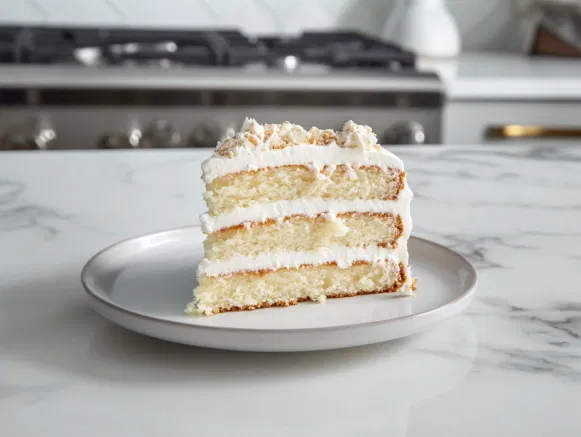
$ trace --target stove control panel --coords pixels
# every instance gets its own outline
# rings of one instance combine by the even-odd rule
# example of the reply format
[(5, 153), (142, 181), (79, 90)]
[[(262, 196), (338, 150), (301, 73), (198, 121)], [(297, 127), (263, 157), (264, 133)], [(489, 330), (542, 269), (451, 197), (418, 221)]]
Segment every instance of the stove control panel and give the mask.
[(75, 147), (64, 147), (57, 143), (57, 133), (46, 123), (40, 123), (35, 118), (23, 123), (16, 123), (8, 126), (0, 135), (0, 150), (90, 149), (140, 149), (159, 148), (163, 149), (186, 148), (212, 148), (231, 131), (235, 131), (234, 127), (230, 127), (226, 124), (218, 121), (203, 121), (195, 125), (189, 134), (184, 136), (173, 122), (163, 119), (156, 119), (148, 123), (142, 128), (135, 123), (131, 123), (127, 128), (116, 131), (107, 130), (103, 133), (98, 135), (94, 142), (89, 139), (93, 136), (88, 134), (86, 139), (79, 139)]
[(175, 125), (170, 121), (163, 119), (156, 119), (147, 125), (144, 130), (140, 146), (143, 148), (176, 148), (182, 146), (182, 138), (181, 134)]
[(228, 129), (237, 130), (232, 127), (226, 127), (226, 125), (216, 120), (205, 120), (195, 127), (188, 138), (187, 144), (193, 147), (202, 147), (211, 148), (215, 147), (218, 142), (228, 135)]
[(420, 123), (413, 121), (409, 121), (405, 122), (396, 123), (389, 127), (379, 139), (379, 143), (387, 145), (421, 145), (427, 143), (425, 128)]
[(371, 91), (273, 90), (248, 91), (240, 90), (209, 91), (185, 89), (122, 90), (93, 88), (81, 89), (0, 89), (0, 150), (119, 149), (147, 149), (212, 148), (231, 131), (236, 131), (248, 115), (263, 123), (279, 123), (291, 121), (308, 129), (313, 126), (339, 129), (348, 120), (371, 126), (378, 135), (380, 143), (386, 145), (396, 144), (413, 145), (440, 142), (443, 93), (438, 84), (419, 79), (408, 83), (409, 91), (395, 90)]
[(149, 148), (211, 148), (215, 147), (217, 143), (227, 135), (228, 131), (225, 124), (214, 120), (204, 121), (196, 125), (187, 137), (184, 137), (175, 124), (167, 120), (161, 119), (156, 119), (145, 126), (143, 130), (134, 126), (124, 131), (105, 134), (100, 137), (96, 147), (99, 149), (126, 149)]
[(100, 136), (96, 147), (100, 149), (123, 149), (146, 148), (174, 148), (181, 147), (182, 143), (182, 137), (179, 131), (174, 124), (167, 120), (161, 119), (156, 119), (148, 124), (143, 130), (134, 124), (124, 132), (118, 132), (108, 133)]
[(120, 132), (104, 134), (98, 140), (96, 147), (100, 149), (128, 149), (139, 148), (141, 143), (142, 134), (139, 129), (131, 129), (126, 133)]
[[(276, 110), (262, 111), (251, 111), (228, 116), (221, 120), (219, 116), (198, 120), (183, 115), (172, 118), (156, 118), (140, 123), (135, 120), (123, 123), (119, 122), (120, 115), (105, 121), (105, 117), (87, 117), (87, 121), (75, 120), (76, 114), (54, 118), (53, 123), (34, 117), (27, 118), (25, 122), (4, 123), (0, 115), (0, 151), (17, 150), (62, 150), (95, 149), (99, 150), (134, 149), (214, 148), (219, 141), (237, 130), (247, 114), (261, 120), (280, 122), (287, 120), (303, 125), (308, 129), (311, 125), (322, 126), (330, 126), (339, 130), (347, 119), (320, 114), (315, 111), (310, 115), (308, 110), (292, 111), (279, 111), (286, 115), (276, 114)], [(368, 115), (355, 113), (349, 117), (357, 122), (369, 124), (378, 135), (379, 143), (383, 145), (412, 145), (433, 144), (439, 142), (440, 120), (439, 113), (418, 114), (414, 120), (406, 120), (402, 115), (383, 111), (379, 114), (368, 111)], [(390, 122), (396, 115), (400, 117), (400, 121)], [(92, 124), (91, 120), (101, 120)]]
[(56, 134), (52, 127), (46, 120), (39, 118), (32, 118), (21, 122), (12, 124), (5, 129), (0, 136), (0, 150), (43, 150), (52, 148), (56, 140)]

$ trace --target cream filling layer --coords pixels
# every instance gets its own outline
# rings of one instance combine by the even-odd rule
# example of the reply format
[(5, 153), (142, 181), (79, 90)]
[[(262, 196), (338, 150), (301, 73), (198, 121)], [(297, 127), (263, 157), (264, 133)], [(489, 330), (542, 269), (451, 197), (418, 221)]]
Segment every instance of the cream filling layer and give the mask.
[(286, 147), (282, 149), (263, 151), (258, 146), (256, 150), (250, 150), (246, 148), (238, 148), (236, 157), (230, 158), (218, 155), (214, 155), (202, 163), (202, 178), (205, 183), (209, 183), (216, 178), (232, 173), (256, 170), (262, 168), (290, 165), (308, 165), (316, 169), (326, 166), (348, 165), (357, 166), (378, 166), (385, 170), (390, 167), (403, 170), (403, 162), (394, 154), (382, 148), (375, 150), (367, 150), (360, 148), (351, 148), (341, 147), (334, 143), (325, 146), (306, 144), (300, 144)]
[(374, 246), (360, 247), (330, 246), (308, 251), (284, 252), (263, 252), (256, 256), (250, 256), (236, 255), (227, 259), (215, 261), (203, 260), (198, 267), (198, 277), (203, 275), (211, 277), (231, 274), (237, 272), (265, 270), (274, 270), (282, 268), (296, 268), (302, 265), (318, 265), (330, 263), (336, 263), (339, 268), (349, 268), (355, 261), (374, 262), (382, 262), (386, 259), (390, 259), (397, 263), (402, 262), (404, 266), (408, 265), (407, 239), (401, 237), (395, 249)]
[(245, 208), (238, 208), (229, 212), (215, 216), (205, 213), (200, 218), (203, 233), (209, 234), (247, 222), (263, 222), (269, 219), (282, 218), (295, 215), (300, 215), (311, 217), (327, 213), (331, 216), (343, 213), (354, 212), (390, 213), (401, 216), (404, 226), (404, 235), (409, 236), (412, 226), (412, 221), (410, 211), (410, 204), (413, 197), (413, 193), (407, 184), (399, 195), (397, 200), (371, 200), (367, 199), (347, 200), (329, 200), (318, 198), (277, 201), (255, 205)]

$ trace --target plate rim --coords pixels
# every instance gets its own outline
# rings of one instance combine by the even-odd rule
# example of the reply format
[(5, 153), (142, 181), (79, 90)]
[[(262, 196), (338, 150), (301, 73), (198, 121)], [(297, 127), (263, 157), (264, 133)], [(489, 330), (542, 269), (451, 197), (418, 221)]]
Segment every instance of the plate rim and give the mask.
[(410, 236), (410, 239), (418, 240), (422, 243), (447, 252), (465, 264), (469, 272), (468, 285), (463, 293), (441, 306), (410, 315), (399, 316), (394, 318), (351, 324), (325, 327), (277, 329), (267, 328), (242, 328), (218, 326), (198, 325), (184, 322), (162, 319), (146, 314), (128, 309), (114, 302), (104, 299), (87, 284), (86, 277), (92, 266), (106, 253), (130, 242), (143, 238), (156, 236), (167, 233), (185, 231), (202, 227), (198, 225), (191, 225), (152, 232), (123, 239), (107, 246), (91, 256), (82, 268), (80, 276), (81, 283), (86, 294), (111, 310), (118, 311), (130, 316), (135, 317), (159, 324), (212, 331), (244, 333), (264, 333), (323, 332), (364, 328), (390, 323), (394, 323), (405, 319), (416, 318), (422, 318), (438, 312), (450, 306), (454, 307), (460, 303), (473, 297), (478, 284), (478, 273), (474, 265), (463, 255), (443, 245), (422, 237)]

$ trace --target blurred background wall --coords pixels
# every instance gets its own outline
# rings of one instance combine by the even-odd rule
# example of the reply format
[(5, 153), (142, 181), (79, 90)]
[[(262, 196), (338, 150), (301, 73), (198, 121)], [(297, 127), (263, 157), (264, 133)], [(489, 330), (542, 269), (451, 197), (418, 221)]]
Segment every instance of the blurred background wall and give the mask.
[[(380, 36), (390, 13), (399, 0), (245, 0), (241, 1), (225, 0), (0, 0), (0, 22), (19, 24), (85, 25), (179, 27), (192, 26), (198, 27), (209, 26), (239, 27), (250, 33), (294, 33), (303, 29), (336, 27), (361, 29)], [(521, 43), (517, 23), (532, 0), (446, 0), (461, 30), (463, 51), (494, 50), (519, 51)]]

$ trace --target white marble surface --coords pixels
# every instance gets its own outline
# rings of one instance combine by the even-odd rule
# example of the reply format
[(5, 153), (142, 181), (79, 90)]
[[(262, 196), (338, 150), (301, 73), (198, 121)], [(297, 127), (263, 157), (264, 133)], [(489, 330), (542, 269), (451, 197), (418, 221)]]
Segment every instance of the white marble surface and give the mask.
[(526, 101), (535, 100), (579, 100), (581, 96), (581, 62), (576, 59), (568, 59), (533, 57), (518, 54), (487, 52), (461, 54), (458, 58), (444, 61), (440, 60), (420, 59), (418, 65), (425, 70), (437, 71), (445, 81), (447, 97), (452, 101), (465, 100), (522, 100)]
[(433, 331), (402, 341), (348, 350), (302, 354), (242, 354), (183, 347), (139, 336), (104, 321), (87, 307), (79, 281), (79, 272), (86, 259), (97, 250), (121, 238), (151, 231), (196, 223), (202, 208), (198, 163), (208, 152), (175, 151), (0, 154), (0, 435), (13, 436), (229, 436), (233, 435), (276, 436), (316, 435), (361, 436), (577, 436), (581, 428), (578, 408), (581, 402), (581, 144), (566, 147), (444, 148), (432, 147), (395, 150), (405, 160), (416, 196), (413, 207), (416, 235), (432, 238), (466, 254), (479, 269), (480, 283), (476, 300), (465, 314), (437, 327)]

